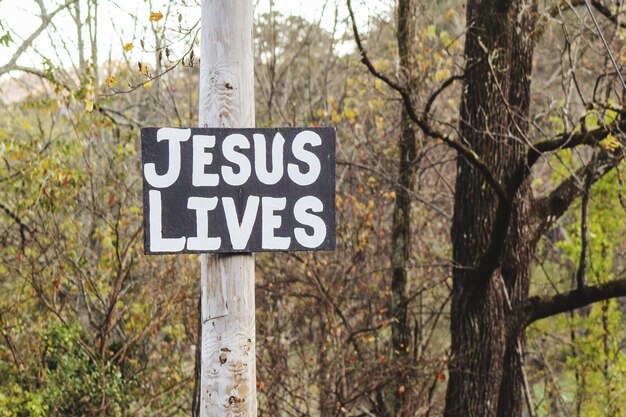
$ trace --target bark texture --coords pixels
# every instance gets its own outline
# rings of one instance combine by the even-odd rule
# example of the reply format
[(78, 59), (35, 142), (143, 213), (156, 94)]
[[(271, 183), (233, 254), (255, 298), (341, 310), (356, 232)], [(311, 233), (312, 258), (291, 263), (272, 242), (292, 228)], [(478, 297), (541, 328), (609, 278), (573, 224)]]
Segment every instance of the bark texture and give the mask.
[(527, 139), (533, 47), (533, 34), (536, 21), (536, 5), (534, 0), (469, 0), (467, 7), (467, 32), (465, 50), (467, 72), (464, 84), (460, 114), (460, 129), (462, 138), (488, 167), (507, 193), (506, 199), (497, 195), (474, 165), (463, 158), (458, 159), (452, 238), (454, 260), (451, 325), (451, 357), (445, 416), (487, 416), (518, 417), (522, 411), (522, 362), (517, 348), (518, 330), (513, 324), (511, 307), (515, 307), (528, 297), (530, 264), (536, 242), (531, 233), (531, 192), (526, 173)]
[[(394, 318), (392, 326), (392, 344), (398, 375), (392, 387), (391, 415), (403, 416), (406, 410), (411, 408), (406, 406), (406, 397), (410, 395), (406, 390), (411, 376), (404, 371), (403, 364), (410, 351), (411, 331), (408, 319), (407, 306), (408, 276), (412, 229), (411, 224), (412, 195), (414, 192), (415, 176), (417, 168), (417, 147), (415, 126), (404, 106), (401, 111), (401, 135), (398, 141), (399, 160), (398, 177), (395, 189), (395, 197), (392, 228), (392, 248), (391, 313)], [(399, 0), (397, 7), (397, 30), (396, 34), (398, 47), (400, 78), (410, 95), (414, 85), (414, 59), (412, 46), (415, 39), (415, 0)]]

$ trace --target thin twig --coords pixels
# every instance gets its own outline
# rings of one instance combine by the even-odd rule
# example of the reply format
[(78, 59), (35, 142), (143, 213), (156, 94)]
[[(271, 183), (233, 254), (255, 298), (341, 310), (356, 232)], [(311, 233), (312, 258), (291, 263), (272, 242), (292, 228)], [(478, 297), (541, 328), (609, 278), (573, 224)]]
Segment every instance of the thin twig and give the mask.
[(487, 182), (494, 190), (501, 201), (506, 202), (510, 199), (506, 190), (495, 177), (489, 168), (471, 148), (441, 132), (434, 129), (425, 118), (418, 116), (412, 102), (412, 99), (409, 93), (404, 87), (376, 69), (367, 54), (358, 30), (354, 13), (352, 7), (351, 0), (347, 0), (347, 5), (352, 25), (353, 34), (361, 57), (361, 61), (366, 67), (372, 75), (381, 80), (391, 88), (400, 94), (404, 105), (410, 118), (422, 131), (426, 135), (434, 139), (440, 140), (456, 151), (473, 165), (483, 176)]
[(584, 0), (585, 5), (592, 19), (597, 31), (599, 36), (615, 70), (615, 72), (618, 78), (619, 79), (624, 90), (626, 93), (626, 83), (620, 71), (616, 61), (610, 49), (602, 31), (593, 13), (590, 5), (588, 0)]

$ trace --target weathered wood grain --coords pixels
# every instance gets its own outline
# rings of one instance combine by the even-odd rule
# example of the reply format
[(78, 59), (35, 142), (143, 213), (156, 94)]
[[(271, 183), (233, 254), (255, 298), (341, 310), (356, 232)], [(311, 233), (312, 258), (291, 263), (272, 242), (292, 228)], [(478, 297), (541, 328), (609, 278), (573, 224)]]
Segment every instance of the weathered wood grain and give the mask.
[[(254, 255), (241, 255), (201, 255), (202, 318), (201, 391), (201, 405), (200, 416), (205, 417), (257, 416), (255, 350)], [(253, 4), (251, 0), (202, 0), (202, 20), (199, 110), (199, 127), (254, 127), (254, 84), (253, 61)]]

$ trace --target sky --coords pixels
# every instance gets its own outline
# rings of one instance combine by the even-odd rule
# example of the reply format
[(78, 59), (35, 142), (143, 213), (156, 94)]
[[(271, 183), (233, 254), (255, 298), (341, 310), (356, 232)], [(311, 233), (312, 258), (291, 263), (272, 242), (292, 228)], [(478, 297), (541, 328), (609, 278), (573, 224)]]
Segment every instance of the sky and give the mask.
[[(123, 58), (125, 54), (132, 60), (149, 60), (153, 58), (153, 54), (143, 52), (138, 46), (140, 35), (150, 23), (149, 18), (151, 12), (161, 12), (165, 15), (168, 8), (175, 11), (165, 24), (166, 31), (177, 27), (177, 16), (179, 12), (184, 16), (181, 22), (182, 27), (191, 28), (199, 19), (199, 0), (121, 0), (105, 1), (101, 0), (99, 4), (98, 35), (98, 60), (101, 64), (110, 58), (114, 60)], [(67, 11), (62, 11), (53, 19), (54, 27), (40, 36), (33, 45), (38, 52), (30, 51), (18, 61), (18, 65), (41, 68), (45, 57), (50, 58), (55, 65), (68, 65), (77, 61), (75, 24)], [(39, 9), (35, 0), (0, 0), (0, 37), (10, 30), (14, 41), (7, 46), (0, 44), (0, 67), (8, 62), (19, 46), (40, 24)], [(335, 6), (339, 3), (339, 16), (345, 18), (347, 14), (344, 0), (274, 0), (274, 8), (286, 15), (299, 15), (310, 20), (321, 20), (322, 27), (329, 29), (333, 26)], [(359, 23), (366, 30), (369, 15), (387, 9), (389, 4), (388, 0), (369, 1), (355, 0), (354, 5)], [(255, 4), (255, 13), (262, 13), (270, 10), (270, 0), (253, 0)], [(65, 0), (43, 0), (49, 13)], [(132, 51), (124, 52), (123, 45), (132, 42), (135, 46)], [(80, 0), (85, 18), (86, 0)], [(146, 49), (150, 49), (150, 41), (145, 41)], [(175, 38), (174, 32), (170, 32), (171, 36)], [(165, 19), (157, 23), (164, 23)]]

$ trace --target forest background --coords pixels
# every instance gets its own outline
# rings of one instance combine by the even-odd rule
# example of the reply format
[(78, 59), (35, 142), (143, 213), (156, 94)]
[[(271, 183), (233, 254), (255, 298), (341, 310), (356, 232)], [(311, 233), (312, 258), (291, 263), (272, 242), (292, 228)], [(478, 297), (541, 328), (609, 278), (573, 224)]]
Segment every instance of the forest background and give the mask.
[[(624, 91), (619, 74), (626, 62), (624, 5), (617, 1), (461, 0), (377, 2), (318, 1), (285, 8), (271, 0), (257, 4), (254, 34), (257, 126), (337, 126), (337, 251), (329, 253), (292, 252), (256, 255), (257, 379), (260, 416), (432, 416), (447, 415), (626, 416), (626, 303), (617, 297), (626, 294), (626, 197), (624, 189)], [(199, 260), (194, 256), (144, 256), (139, 128), (146, 126), (196, 127), (198, 110), (199, 3), (189, 0), (126, 2), (87, 0), (13, 2), (0, 2), (0, 354), (0, 416), (173, 416), (197, 414), (197, 371)], [(523, 178), (516, 183), (516, 151), (524, 151)], [(485, 261), (469, 268), (473, 247)], [(521, 288), (509, 275), (511, 264), (523, 279)], [(480, 345), (493, 360), (481, 363)], [(538, 221), (515, 221), (533, 212)], [(489, 342), (504, 334), (501, 348)]]

